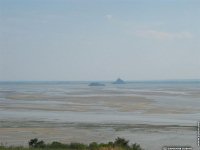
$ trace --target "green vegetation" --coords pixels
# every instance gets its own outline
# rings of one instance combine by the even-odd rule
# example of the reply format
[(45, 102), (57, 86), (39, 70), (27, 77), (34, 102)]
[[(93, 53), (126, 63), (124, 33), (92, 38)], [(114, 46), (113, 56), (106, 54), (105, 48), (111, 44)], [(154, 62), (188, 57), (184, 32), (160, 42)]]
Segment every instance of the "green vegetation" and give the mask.
[(144, 150), (139, 146), (141, 145), (134, 143), (136, 144), (129, 145), (129, 141), (123, 138), (119, 138), (119, 136), (114, 142), (102, 143), (99, 144), (95, 142), (90, 143), (89, 145), (80, 143), (75, 143), (65, 144), (58, 142), (55, 141), (51, 143), (47, 144), (43, 141), (36, 138), (34, 139), (32, 139), (28, 142), (29, 146), (30, 147), (12, 147), (0, 146), (0, 150)]

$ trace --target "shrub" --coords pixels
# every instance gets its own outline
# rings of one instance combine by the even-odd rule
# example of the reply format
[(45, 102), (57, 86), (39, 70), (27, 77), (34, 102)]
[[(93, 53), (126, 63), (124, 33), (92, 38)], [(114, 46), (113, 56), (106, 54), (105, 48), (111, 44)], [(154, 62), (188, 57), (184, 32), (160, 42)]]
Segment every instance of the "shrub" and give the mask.
[(29, 147), (38, 148), (44, 148), (46, 146), (44, 142), (45, 141), (40, 140), (42, 141), (38, 141), (38, 139), (36, 138), (32, 139), (29, 141)]
[(35, 138), (33, 139), (32, 139), (28, 142), (30, 147), (35, 147), (36, 143), (37, 145), (38, 140), (39, 139)]
[(63, 144), (59, 142), (53, 141), (52, 143), (47, 146), (50, 148), (66, 148), (67, 147), (66, 144)]
[(88, 147), (87, 146), (81, 143), (71, 143), (69, 146), (69, 148), (77, 150), (84, 150)]
[(131, 149), (132, 150), (144, 150), (139, 146), (141, 145), (134, 143), (136, 144), (132, 144)]
[[(65, 144), (58, 142), (55, 141), (50, 144), (45, 144), (44, 141), (40, 140), (40, 141), (36, 138), (32, 139), (29, 141), (29, 145), (30, 149), (40, 150), (44, 149), (45, 150), (53, 150), (57, 149), (62, 150), (144, 150), (139, 146), (141, 145), (134, 143), (136, 144), (129, 145), (129, 141), (123, 138), (117, 137), (114, 142), (102, 143), (99, 144), (95, 142), (93, 142), (88, 145), (80, 143), (75, 143)], [(24, 148), (22, 148), (18, 149), (18, 147), (14, 147), (13, 150), (28, 150)], [(1, 148), (0, 146), (0, 150), (3, 150), (2, 147), (5, 148), (7, 147), (2, 146)], [(4, 150), (11, 150), (11, 146), (10, 148)]]
[(102, 147), (98, 149), (100, 150), (127, 150), (125, 148), (119, 147), (115, 147), (105, 146), (107, 147)]
[(44, 148), (46, 146), (44, 142), (45, 141), (40, 140), (42, 141), (38, 141), (35, 146), (37, 148)]
[(124, 138), (117, 137), (119, 138), (115, 139), (114, 146), (124, 147), (128, 147), (129, 145), (128, 146), (129, 141), (124, 139)]
[(89, 149), (92, 150), (98, 150), (99, 145), (95, 142), (93, 142), (89, 144)]
[(108, 142), (108, 145), (112, 147), (114, 146), (114, 143), (112, 142)]

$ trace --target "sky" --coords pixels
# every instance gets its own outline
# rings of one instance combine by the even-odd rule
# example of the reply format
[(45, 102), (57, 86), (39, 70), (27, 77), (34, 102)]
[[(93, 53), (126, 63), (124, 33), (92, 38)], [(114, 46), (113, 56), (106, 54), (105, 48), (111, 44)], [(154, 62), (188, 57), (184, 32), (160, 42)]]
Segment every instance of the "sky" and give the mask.
[(180, 79), (200, 79), (200, 1), (198, 0), (0, 0), (0, 81), (16, 81), (27, 80), (31, 81), (50, 80), (64, 80), (68, 81), (85, 80), (114, 80), (119, 77), (125, 80), (157, 80)]

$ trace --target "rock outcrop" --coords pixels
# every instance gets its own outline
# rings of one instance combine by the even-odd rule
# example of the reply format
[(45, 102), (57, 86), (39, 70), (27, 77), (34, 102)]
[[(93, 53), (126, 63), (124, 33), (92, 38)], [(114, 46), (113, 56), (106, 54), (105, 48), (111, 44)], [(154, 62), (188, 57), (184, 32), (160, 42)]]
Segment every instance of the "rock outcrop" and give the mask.
[(112, 83), (114, 84), (125, 84), (125, 83), (122, 79), (118, 78), (115, 82)]

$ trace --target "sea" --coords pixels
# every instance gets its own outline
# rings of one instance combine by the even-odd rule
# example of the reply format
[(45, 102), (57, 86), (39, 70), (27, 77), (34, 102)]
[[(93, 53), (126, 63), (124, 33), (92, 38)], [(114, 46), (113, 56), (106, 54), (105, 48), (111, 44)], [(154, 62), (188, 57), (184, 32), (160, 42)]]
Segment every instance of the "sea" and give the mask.
[[(110, 127), (122, 127), (118, 130), (112, 130), (113, 136), (117, 135), (113, 133), (124, 129), (123, 136), (131, 138), (130, 133), (128, 129), (140, 128), (157, 132), (156, 128), (160, 132), (163, 127), (168, 127), (192, 128), (188, 138), (193, 137), (190, 135), (196, 133), (196, 126), (200, 118), (200, 80), (167, 80), (163, 81), (128, 81), (124, 84), (115, 84), (111, 81), (14, 81), (0, 82), (0, 128), (4, 136), (10, 136), (11, 142), (15, 139), (17, 140), (17, 134), (15, 138), (11, 133), (7, 134), (4, 129), (15, 128), (61, 128), (76, 127), (76, 132), (80, 128), (95, 129), (93, 128), (105, 127), (105, 133), (107, 132), (106, 127), (110, 129)], [(138, 141), (144, 143), (145, 148), (151, 149), (155, 149), (155, 146), (143, 137), (144, 141)], [(89, 86), (93, 82), (98, 82), (102, 86)], [(189, 131), (180, 130), (182, 131), (177, 135), (188, 134)], [(168, 130), (175, 135), (178, 130)], [(172, 138), (172, 134), (164, 140)], [(195, 141), (195, 136), (189, 141)], [(102, 142), (97, 139), (96, 142)], [(158, 137), (162, 135), (161, 134), (156, 136)], [(133, 138), (137, 137), (135, 134)], [(192, 144), (195, 145), (196, 141)], [(144, 136), (146, 133), (142, 133)]]

